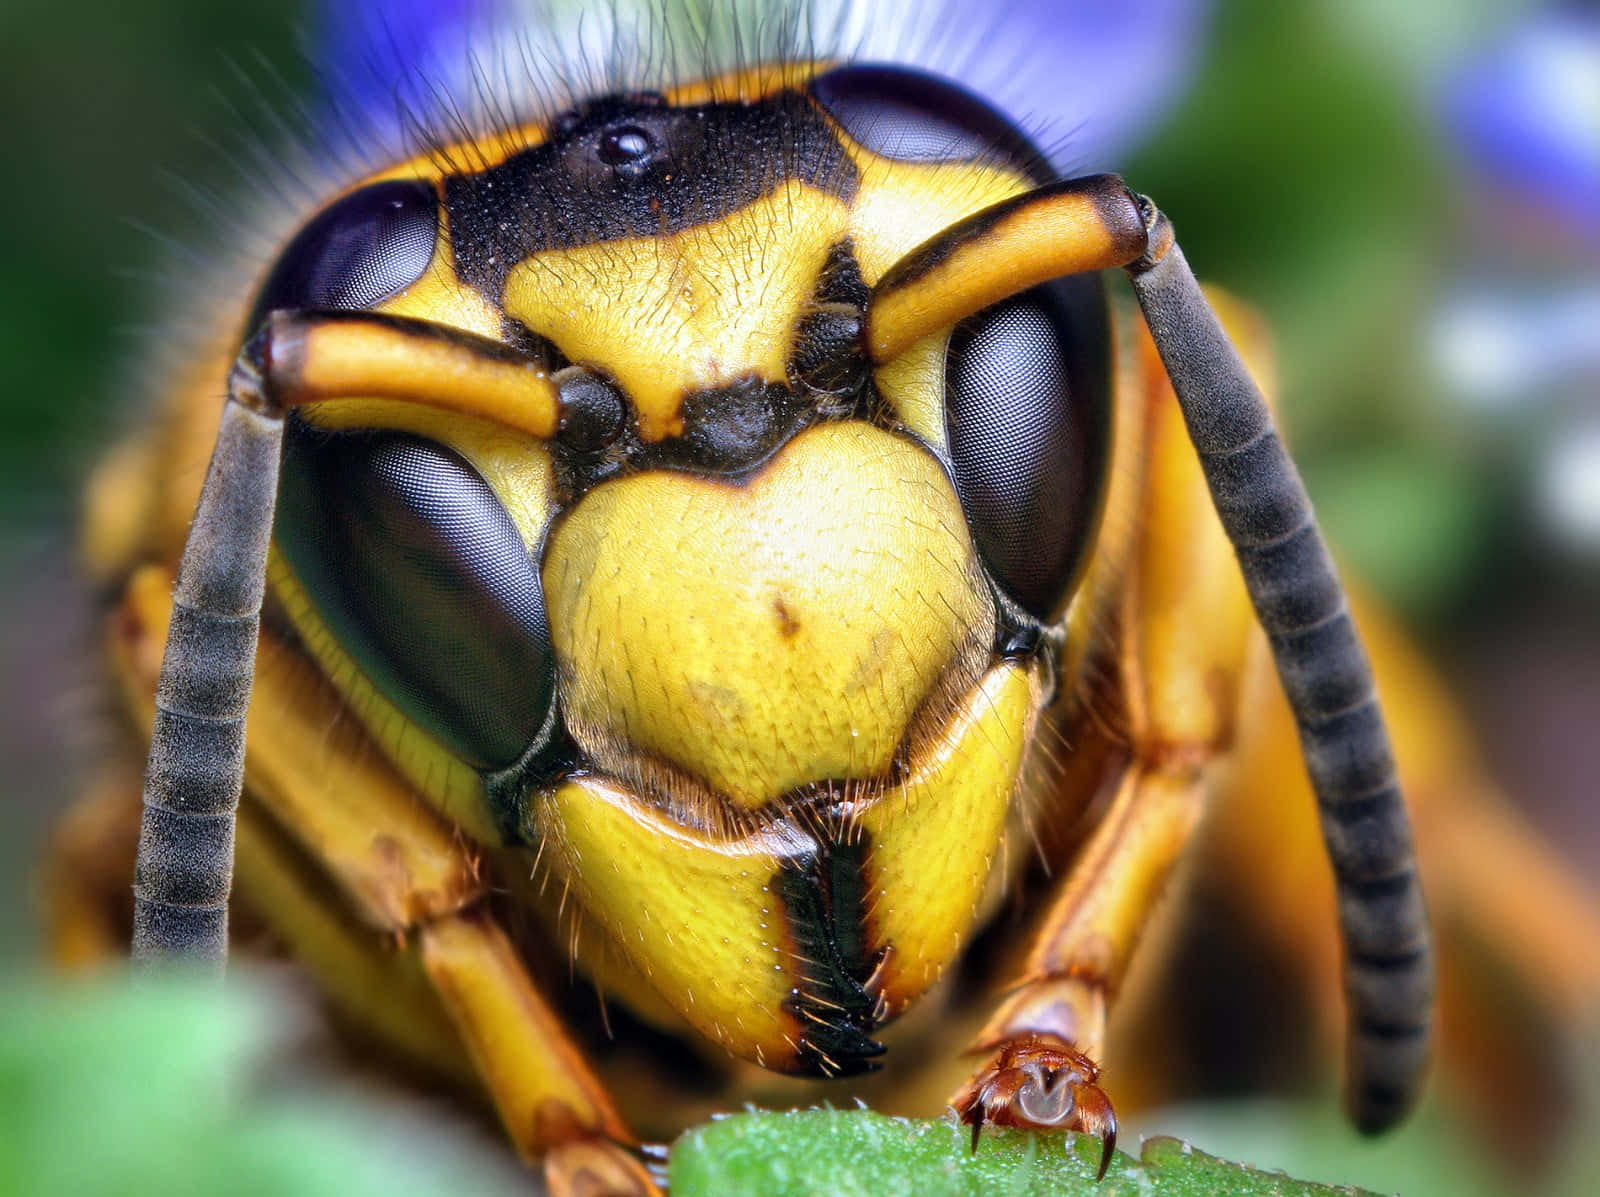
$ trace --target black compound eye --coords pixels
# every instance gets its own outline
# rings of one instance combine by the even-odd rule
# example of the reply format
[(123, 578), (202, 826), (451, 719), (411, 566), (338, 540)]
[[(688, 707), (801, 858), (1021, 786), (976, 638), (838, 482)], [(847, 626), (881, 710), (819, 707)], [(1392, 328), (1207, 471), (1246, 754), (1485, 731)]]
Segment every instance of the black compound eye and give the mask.
[(271, 271), (258, 296), (251, 319), (253, 329), (270, 310), (358, 310), (377, 304), (414, 283), (427, 269), (435, 250), (438, 202), (433, 185), (420, 180), (397, 180), (374, 184), (347, 195), (320, 213), (296, 235)]
[(856, 144), (886, 159), (914, 162), (1005, 161), (1041, 183), (1054, 176), (1037, 150), (1009, 119), (978, 96), (953, 83), (930, 74), (901, 66), (856, 64), (837, 68), (815, 78), (808, 87), (814, 100)]
[(946, 363), (946, 420), (955, 485), (981, 556), (1001, 590), (1036, 619), (1050, 620), (1067, 594), (1091, 543), (1108, 475), (1110, 419), (1109, 336), (1103, 287), (1096, 276), (1080, 276), (1051, 282), (981, 312), (952, 332)]
[(515, 764), (540, 736), (554, 700), (554, 660), (538, 567), (503, 506), (479, 474), (459, 455), (433, 442), (395, 433), (322, 433), (293, 420), (286, 446), (275, 534), (278, 547), (328, 630), (371, 683), (408, 718), (472, 767), (488, 772)]

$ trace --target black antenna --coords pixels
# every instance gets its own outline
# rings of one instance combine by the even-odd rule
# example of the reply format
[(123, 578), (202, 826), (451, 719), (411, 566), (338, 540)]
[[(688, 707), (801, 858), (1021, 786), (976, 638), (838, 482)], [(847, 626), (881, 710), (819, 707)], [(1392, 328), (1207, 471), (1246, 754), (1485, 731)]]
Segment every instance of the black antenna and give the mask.
[(246, 711), (250, 696), (284, 428), (283, 412), (265, 394), (251, 342), (232, 370), (218, 436), (179, 568), (169, 632), (156, 691), (156, 712), (143, 794), (144, 805), (136, 864), (132, 956), (140, 966), (182, 958), (222, 968), (227, 952), (227, 906), (232, 877), (235, 816), (243, 782)]
[(1348, 1012), (1347, 1103), (1356, 1126), (1367, 1132), (1382, 1131), (1399, 1119), (1415, 1101), (1428, 1060), (1434, 972), (1430, 935), (1408, 820), (1370, 666), (1302, 482), (1276, 431), (1270, 411), (1225, 334), (1174, 239), (1168, 219), (1141, 197), (1150, 248), (1126, 270), (1179, 402), (1218, 514), (1235, 552), (1297, 725), (1306, 766), (1317, 798), (1324, 839), (1337, 884)]

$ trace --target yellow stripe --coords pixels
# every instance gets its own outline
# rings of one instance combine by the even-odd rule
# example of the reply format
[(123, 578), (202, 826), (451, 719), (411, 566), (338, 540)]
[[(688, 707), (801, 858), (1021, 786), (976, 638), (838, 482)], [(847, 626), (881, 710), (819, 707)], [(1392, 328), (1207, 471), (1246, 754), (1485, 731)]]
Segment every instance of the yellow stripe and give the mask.
[(377, 319), (324, 319), (278, 315), (268, 322), (273, 373), (285, 383), (281, 399), (287, 404), (336, 403), (349, 398), (392, 398), (490, 420), (544, 440), (554, 436), (559, 426), (559, 398), (546, 370), (531, 361), (515, 361), (499, 343), (484, 343), (480, 352), (469, 333), (458, 339), (405, 330)]
[(931, 238), (877, 283), (867, 312), (868, 348), (874, 362), (888, 362), (927, 336), (1012, 295), (1062, 276), (1123, 266), (1143, 252), (1143, 228), (1130, 197), (1120, 223), (1110, 223), (1105, 199), (1097, 190), (1038, 192), (983, 211)]

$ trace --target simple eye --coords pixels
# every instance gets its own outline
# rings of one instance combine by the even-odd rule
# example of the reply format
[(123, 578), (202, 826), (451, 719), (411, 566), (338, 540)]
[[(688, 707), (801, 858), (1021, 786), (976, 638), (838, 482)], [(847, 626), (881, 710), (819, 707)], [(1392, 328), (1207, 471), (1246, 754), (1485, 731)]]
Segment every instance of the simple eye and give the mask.
[(507, 767), (522, 758), (544, 726), (555, 694), (554, 658), (537, 566), (509, 516), (487, 484), (462, 457), (435, 443), (395, 433), (322, 433), (294, 421), (285, 451), (275, 541), (322, 621), (362, 672), (401, 712), (471, 766), (486, 771)]
[(928, 162), (1004, 160), (1041, 181), (1052, 176), (1037, 150), (1004, 115), (977, 96), (948, 81), (914, 69), (888, 65), (849, 65), (824, 73), (811, 82), (808, 90), (817, 104), (860, 146), (882, 157), (897, 161)]
[(1066, 594), (1090, 545), (1108, 473), (1110, 418), (1109, 343), (1105, 297), (1098, 277), (1082, 276), (1050, 282), (986, 310), (953, 331), (946, 358), (946, 421), (956, 489), (983, 560), (1004, 592), (1033, 617), (1049, 621)]
[(636, 162), (652, 153), (656, 147), (654, 140), (647, 131), (635, 125), (625, 125), (605, 131), (600, 135), (596, 151), (602, 162), (612, 166), (621, 166)]
[(379, 303), (414, 283), (427, 269), (435, 248), (438, 200), (431, 184), (418, 180), (397, 180), (370, 185), (338, 200), (301, 229), (278, 260), (259, 293), (249, 324), (252, 329), (273, 310), (358, 310)]

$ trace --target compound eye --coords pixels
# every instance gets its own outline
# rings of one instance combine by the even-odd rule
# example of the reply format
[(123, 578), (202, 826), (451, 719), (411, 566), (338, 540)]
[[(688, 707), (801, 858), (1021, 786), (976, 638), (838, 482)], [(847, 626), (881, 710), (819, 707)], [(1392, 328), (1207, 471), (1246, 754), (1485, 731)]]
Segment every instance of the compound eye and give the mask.
[(419, 180), (396, 180), (370, 185), (343, 197), (321, 212), (296, 235), (273, 268), (259, 294), (249, 322), (252, 329), (272, 310), (356, 310), (371, 307), (411, 285), (426, 271), (435, 250), (438, 202), (433, 185)]
[(1004, 161), (1040, 182), (1053, 177), (1038, 151), (1008, 118), (973, 93), (934, 75), (901, 66), (856, 64), (833, 69), (812, 80), (808, 90), (815, 101), (857, 145), (883, 158), (911, 162)]
[(1109, 337), (1104, 293), (1098, 277), (1080, 276), (1045, 284), (979, 313), (952, 332), (946, 359), (946, 422), (955, 486), (981, 556), (998, 586), (1025, 611), (1043, 622), (1052, 619), (1072, 586), (1092, 540), (1108, 474), (1110, 418)]
[(296, 420), (287, 439), (275, 532), (277, 545), (324, 625), (362, 673), (400, 712), (472, 767), (489, 772), (515, 764), (539, 737), (554, 701), (555, 669), (546, 610), (536, 563), (506, 511), (482, 477), (458, 454), (433, 442), (397, 433), (321, 433)]

